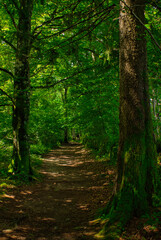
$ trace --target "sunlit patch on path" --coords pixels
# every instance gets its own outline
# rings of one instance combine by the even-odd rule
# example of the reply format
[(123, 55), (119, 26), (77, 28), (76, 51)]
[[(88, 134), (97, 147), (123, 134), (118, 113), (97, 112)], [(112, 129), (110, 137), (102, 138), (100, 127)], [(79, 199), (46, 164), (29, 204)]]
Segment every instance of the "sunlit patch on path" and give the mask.
[(0, 239), (3, 240), (15, 239), (28, 240), (69, 240), (79, 240), (84, 239), (89, 240), (95, 239), (94, 236), (98, 231), (99, 227), (88, 224), (95, 219), (95, 214), (98, 208), (105, 206), (111, 193), (112, 187), (112, 183), (111, 170), (108, 169), (106, 164), (102, 162), (95, 162), (81, 145), (77, 144), (69, 144), (52, 151), (43, 157), (43, 163), (41, 171), (40, 171), (43, 177), (41, 182), (38, 182), (29, 186), (24, 186), (20, 188), (10, 189), (8, 193), (4, 196), (1, 208), (0, 219)]

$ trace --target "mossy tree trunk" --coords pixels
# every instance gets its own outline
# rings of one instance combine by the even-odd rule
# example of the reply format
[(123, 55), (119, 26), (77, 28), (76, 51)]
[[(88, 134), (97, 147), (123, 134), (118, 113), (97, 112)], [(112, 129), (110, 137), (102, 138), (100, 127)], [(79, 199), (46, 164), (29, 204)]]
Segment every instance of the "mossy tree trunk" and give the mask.
[(12, 168), (14, 173), (20, 173), (28, 176), (31, 174), (30, 157), (30, 152), (28, 132), (28, 127), (30, 107), (30, 88), (29, 65), (29, 57), (31, 45), (31, 19), (33, 4), (33, 0), (20, 0), (19, 16), (19, 20), (17, 28), (17, 45), (16, 60), (15, 69), (14, 92), (14, 97), (15, 105), (13, 111), (13, 155)]
[[(145, 0), (125, 0), (120, 2), (120, 46), (120, 125), (119, 127), (120, 131), (118, 155), (118, 164), (117, 179), (113, 198), (109, 205), (109, 221), (108, 226), (114, 225), (116, 226), (115, 230), (118, 230), (133, 216), (139, 216), (145, 213), (152, 204), (152, 195), (154, 191), (155, 181), (155, 174), (156, 152), (153, 138), (150, 105), (148, 90), (147, 65), (145, 31), (143, 26), (140, 22), (144, 22), (144, 16)], [(114, 239), (117, 239), (116, 234)]]

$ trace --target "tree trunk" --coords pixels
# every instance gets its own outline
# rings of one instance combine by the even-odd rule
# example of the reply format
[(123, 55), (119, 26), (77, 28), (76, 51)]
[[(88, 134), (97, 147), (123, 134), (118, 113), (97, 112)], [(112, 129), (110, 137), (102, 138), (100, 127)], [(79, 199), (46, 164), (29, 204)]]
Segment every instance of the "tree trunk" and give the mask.
[(66, 126), (65, 124), (64, 135), (64, 143), (68, 143), (68, 137), (69, 133), (68, 128), (68, 112), (67, 99), (68, 87), (65, 87), (64, 99), (65, 109), (65, 122)]
[[(152, 204), (152, 196), (154, 189), (155, 172), (156, 154), (152, 130), (152, 125), (148, 90), (147, 65), (145, 31), (138, 18), (144, 23), (144, 16), (145, 0), (126, 0), (120, 2), (120, 46), (120, 124), (119, 129), (120, 129), (118, 157), (118, 165), (116, 186), (115, 186), (113, 199), (109, 205), (109, 223), (106, 225), (116, 224), (115, 230), (117, 231), (133, 216), (139, 216), (147, 211)], [(106, 239), (111, 239), (110, 237)]]
[(20, 0), (19, 20), (17, 32), (17, 48), (15, 70), (14, 93), (14, 97), (15, 105), (13, 111), (13, 155), (12, 168), (15, 173), (19, 173), (27, 175), (31, 174), (30, 157), (30, 152), (28, 132), (28, 127), (30, 107), (30, 88), (29, 65), (29, 59), (31, 40), (31, 17), (32, 13), (33, 1), (31, 0)]

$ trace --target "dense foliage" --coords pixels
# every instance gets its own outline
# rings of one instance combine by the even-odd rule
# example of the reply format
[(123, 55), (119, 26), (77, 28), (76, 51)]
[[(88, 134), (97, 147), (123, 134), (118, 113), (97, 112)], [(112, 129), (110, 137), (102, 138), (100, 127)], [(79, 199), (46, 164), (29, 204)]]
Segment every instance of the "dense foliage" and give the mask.
[[(9, 172), (13, 174), (24, 174), (25, 165), (29, 168), (25, 175), (33, 174), (30, 168), (30, 152), (31, 154), (31, 166), (35, 166), (35, 154), (42, 154), (64, 142), (73, 141), (79, 141), (92, 150), (98, 155), (116, 163), (119, 137), (119, 22), (119, 0), (100, 1), (96, 0), (92, 1), (69, 0), (54, 1), (2, 0), (0, 4), (0, 13), (3, 17), (0, 22), (0, 118), (1, 125), (0, 134), (0, 159), (1, 177)], [(160, 46), (161, 38), (161, 7), (159, 1), (147, 1), (145, 14), (146, 20), (144, 27), (147, 33), (148, 73), (150, 85), (150, 99), (155, 141), (157, 145), (158, 154), (161, 151), (161, 88), (160, 84), (161, 70)], [(23, 157), (22, 151), (24, 146), (26, 153)], [(28, 157), (23, 164), (23, 159), (28, 153)]]
[[(118, 134), (118, 46), (118, 19), (111, 20), (119, 14), (115, 11), (111, 13), (114, 7), (111, 3), (109, 8), (104, 1), (100, 3), (94, 2), (90, 4), (86, 3), (72, 2), (54, 3), (49, 1), (48, 3), (42, 2), (35, 2), (33, 8), (31, 26), (32, 39), (30, 56), (29, 60), (30, 68), (31, 92), (30, 103), (30, 122), (29, 131), (31, 147), (31, 152), (37, 152), (42, 153), (48, 149), (60, 144), (64, 141), (65, 129), (68, 129), (68, 139), (70, 140), (78, 138), (89, 147), (95, 149), (99, 154), (107, 154), (113, 146), (117, 144)], [(20, 7), (13, 2), (2, 1), (1, 6), (1, 13), (5, 16), (1, 24), (1, 96), (2, 126), (1, 130), (2, 140), (2, 147), (6, 141), (9, 147), (12, 143), (12, 107), (14, 104), (14, 72), (18, 38), (16, 34), (19, 15), (18, 8)]]
[[(118, 104), (119, 100), (118, 51), (119, 47), (118, 36), (118, 7), (111, 2), (107, 5), (104, 1), (100, 2), (95, 1), (89, 5), (88, 2), (63, 1), (63, 4), (51, 1), (43, 1), (39, 2), (34, 2), (32, 17), (32, 44), (30, 60), (31, 96), (31, 102), (30, 125), (29, 130), (30, 134), (31, 150), (38, 148), (38, 152), (42, 152), (46, 149), (51, 148), (63, 142), (65, 129), (68, 128), (69, 141), (79, 135), (81, 141), (89, 147), (94, 149), (100, 154), (108, 154), (118, 141)], [(1, 108), (1, 146), (10, 147), (12, 136), (12, 123), (13, 87), (13, 79), (16, 53), (16, 36), (15, 29), (18, 22), (18, 5), (13, 1), (2, 1), (1, 6), (1, 13), (4, 17), (1, 21), (1, 28), (0, 32), (1, 42), (0, 48), (1, 54), (1, 69), (0, 73), (1, 81), (1, 96), (0, 100)], [(159, 151), (160, 148), (160, 73), (160, 53), (150, 35), (147, 35), (148, 44), (149, 72), (149, 77), (151, 84), (151, 100), (154, 119), (154, 129)], [(157, 42), (160, 43), (160, 8), (148, 5), (146, 13), (147, 22), (146, 26)], [(67, 89), (67, 98), (65, 101), (65, 89)]]

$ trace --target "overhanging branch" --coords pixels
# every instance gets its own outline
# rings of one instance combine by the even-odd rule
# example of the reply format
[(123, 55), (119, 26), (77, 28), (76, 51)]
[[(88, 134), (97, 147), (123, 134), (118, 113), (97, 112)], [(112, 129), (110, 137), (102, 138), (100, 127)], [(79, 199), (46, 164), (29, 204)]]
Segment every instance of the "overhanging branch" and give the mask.
[[(91, 10), (92, 11), (88, 11), (88, 13), (86, 15), (85, 19), (82, 20), (82, 17), (79, 18), (78, 21), (77, 21), (73, 24), (72, 24), (68, 27), (56, 33), (46, 36), (43, 37), (39, 39), (39, 40), (51, 38), (55, 36), (59, 35), (65, 32), (70, 30), (71, 29), (72, 29), (77, 26), (81, 24), (85, 24), (84, 23), (89, 21), (91, 19), (95, 17), (98, 17), (97, 21), (98, 20), (99, 20), (101, 16), (98, 15), (103, 14), (107, 14), (107, 11), (111, 11), (111, 9), (113, 9), (116, 5), (114, 4), (110, 6), (109, 6), (106, 8), (105, 8), (102, 10), (96, 13), (94, 13), (94, 10), (96, 10), (96, 8)], [(103, 4), (105, 0), (103, 2), (99, 4), (99, 6)], [(91, 17), (91, 15), (93, 12), (94, 14)], [(57, 19), (56, 17), (54, 20)]]
[(0, 37), (2, 40), (3, 41), (7, 44), (13, 49), (15, 50), (13, 51), (17, 51), (16, 47), (10, 42), (3, 37), (1, 35)]
[(87, 68), (81, 71), (79, 71), (75, 73), (68, 77), (62, 79), (52, 84), (44, 86), (31, 86), (31, 89), (36, 89), (34, 90), (39, 89), (46, 89), (55, 87), (56, 85), (64, 82), (67, 81), (67, 80), (72, 78), (88, 70), (94, 69), (92, 68), (94, 67), (90, 68)]
[(8, 104), (0, 104), (0, 108), (1, 107), (9, 106), (12, 107), (14, 105)]
[[(108, 20), (107, 19), (108, 14), (102, 14), (105, 16), (101, 18), (101, 20), (99, 19), (95, 20), (94, 23), (91, 24), (90, 27), (84, 30), (79, 32), (80, 33), (77, 33), (73, 36), (68, 39), (67, 39), (56, 46), (56, 47), (63, 48), (80, 40), (84, 38), (90, 34), (95, 28), (96, 30), (96, 27), (100, 25), (104, 20)], [(84, 33), (83, 35), (82, 35), (78, 38), (73, 40), (73, 38), (74, 38), (80, 35), (81, 34)], [(63, 45), (64, 43), (68, 42), (67, 44)], [(108, 17), (111, 18), (111, 17), (112, 16)], [(100, 20), (99, 22), (97, 21)], [(73, 41), (68, 41), (71, 40)]]
[(0, 91), (12, 101), (13, 105), (15, 105), (14, 101), (12, 97), (7, 94), (9, 93), (7, 93), (2, 89), (0, 87)]
[(12, 74), (13, 73), (8, 70), (3, 68), (0, 68), (0, 71), (2, 71), (8, 74), (13, 78), (14, 78), (14, 75)]
[(15, 0), (11, 0), (14, 5), (19, 12), (20, 9), (16, 1)]
[(17, 25), (12, 15), (7, 6), (7, 4), (3, 3), (3, 5), (6, 11), (10, 17), (11, 20), (13, 24), (16, 29), (17, 31), (18, 29)]
[(152, 0), (152, 2), (150, 4), (161, 12), (161, 7), (157, 4), (159, 4), (159, 1), (154, 1)]

